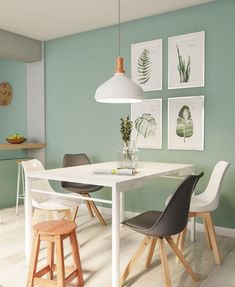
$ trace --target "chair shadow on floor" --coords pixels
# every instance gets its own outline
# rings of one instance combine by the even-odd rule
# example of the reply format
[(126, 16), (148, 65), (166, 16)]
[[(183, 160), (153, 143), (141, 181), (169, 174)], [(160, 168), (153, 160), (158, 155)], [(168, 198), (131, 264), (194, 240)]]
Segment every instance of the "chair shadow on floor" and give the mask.
[[(140, 260), (140, 261), (138, 264), (139, 268), (143, 269), (141, 270), (143, 271), (138, 271), (138, 274), (136, 274), (127, 279), (122, 286), (123, 287), (131, 287), (136, 285), (133, 285), (137, 283), (136, 281), (144, 275), (145, 275), (153, 271), (153, 269), (159, 268), (158, 270), (160, 274), (162, 271), (162, 270), (159, 252), (158, 251), (156, 247), (154, 258), (152, 263), (150, 267), (145, 267), (144, 262)], [(168, 252), (171, 250), (169, 249), (168, 248), (167, 257), (169, 261), (174, 261), (174, 259), (176, 263), (176, 257), (174, 253), (172, 252)], [(186, 273), (187, 272), (183, 272), (182, 274)], [(182, 285), (177, 285), (180, 286), (184, 286)], [(155, 274), (156, 276), (156, 272), (155, 270)], [(142, 256), (145, 257), (145, 255)], [(163, 279), (161, 278), (160, 278), (161, 280)], [(146, 277), (145, 279), (147, 279)]]

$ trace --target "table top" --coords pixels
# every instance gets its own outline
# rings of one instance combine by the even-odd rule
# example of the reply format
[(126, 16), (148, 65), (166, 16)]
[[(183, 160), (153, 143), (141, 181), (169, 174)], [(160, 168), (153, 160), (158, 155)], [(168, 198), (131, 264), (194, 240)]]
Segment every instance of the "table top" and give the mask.
[(115, 162), (106, 162), (102, 163), (92, 164), (87, 165), (71, 167), (64, 168), (50, 169), (42, 171), (38, 171), (32, 172), (27, 174), (27, 177), (31, 178), (56, 180), (57, 181), (80, 182), (79, 183), (99, 185), (110, 187), (114, 187), (118, 184), (129, 183), (140, 180), (153, 178), (157, 176), (165, 176), (169, 175), (173, 173), (180, 173), (181, 175), (185, 175), (193, 172), (193, 164), (164, 163), (158, 162), (139, 162), (137, 168), (137, 174), (132, 176), (126, 175), (97, 174), (94, 174), (93, 171), (98, 168), (105, 169), (116, 169), (117, 163)]

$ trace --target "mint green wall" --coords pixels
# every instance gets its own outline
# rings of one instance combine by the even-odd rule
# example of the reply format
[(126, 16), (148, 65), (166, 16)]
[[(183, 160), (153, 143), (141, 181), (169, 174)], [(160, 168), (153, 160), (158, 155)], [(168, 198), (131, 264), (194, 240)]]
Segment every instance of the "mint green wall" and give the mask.
[[(26, 111), (27, 107), (26, 102), (26, 64), (16, 61), (4, 59), (0, 59), (0, 83), (6, 81), (10, 83), (12, 87), (13, 91), (13, 97), (11, 103), (7, 106), (0, 106), (0, 143), (6, 143), (5, 137), (16, 132), (21, 134), (26, 135), (26, 128), (27, 118)], [(17, 165), (15, 160), (3, 160), (10, 158), (19, 158), (27, 156), (24, 151), (0, 151), (0, 208), (5, 207), (11, 206), (15, 204), (16, 192)]]
[[(194, 163), (198, 169), (204, 171), (205, 175), (199, 185), (201, 189), (205, 187), (212, 169), (216, 162), (222, 159), (232, 163), (222, 187), (222, 195), (220, 208), (214, 213), (215, 225), (235, 228), (234, 214), (235, 210), (235, 165), (234, 146), (235, 138), (233, 117), (235, 104), (234, 90), (235, 68), (235, 56), (234, 20), (235, 0), (224, 0), (139, 20), (123, 24), (121, 30), (121, 52), (125, 59), (126, 72), (130, 76), (130, 47), (131, 43), (163, 38), (164, 50), (163, 72), (164, 76), (163, 91), (145, 93), (146, 98), (163, 98), (163, 150), (141, 150), (140, 154), (141, 160), (147, 160), (171, 162)], [(86, 152), (94, 162), (115, 160), (117, 151), (121, 145), (119, 129), (119, 120), (121, 116), (130, 113), (130, 105), (122, 105), (100, 104), (95, 102), (94, 97), (96, 88), (113, 74), (115, 58), (117, 54), (117, 27), (114, 26), (47, 42), (46, 47), (46, 123), (47, 145), (47, 161), (48, 167), (60, 166), (64, 153)], [(175, 90), (167, 91), (167, 40), (169, 36), (184, 34), (206, 30), (206, 86), (202, 88)], [(192, 95), (205, 95), (205, 151), (171, 151), (167, 149), (167, 97), (178, 96), (190, 96)], [(165, 199), (179, 182), (175, 180), (158, 179), (146, 184), (143, 190), (136, 190), (127, 194), (126, 209), (136, 211), (151, 209), (163, 208)], [(110, 196), (106, 189), (101, 195)]]

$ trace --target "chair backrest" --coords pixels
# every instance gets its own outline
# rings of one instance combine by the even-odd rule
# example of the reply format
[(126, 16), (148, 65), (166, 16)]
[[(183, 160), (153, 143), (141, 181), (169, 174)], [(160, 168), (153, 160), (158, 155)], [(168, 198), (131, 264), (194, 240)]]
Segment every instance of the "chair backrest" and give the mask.
[[(44, 169), (43, 165), (42, 164), (39, 160), (35, 159), (31, 159), (33, 160), (22, 161), (22, 164), (21, 162), (24, 172), (24, 173), (26, 177), (28, 173), (35, 171), (43, 171)], [(42, 179), (38, 179), (36, 180), (32, 180), (31, 184), (31, 188), (45, 191), (55, 192), (51, 187), (48, 181), (49, 180)], [(33, 193), (32, 194), (32, 205), (35, 206), (35, 202), (40, 202), (45, 196), (45, 194)]]
[(148, 235), (153, 236), (162, 237), (169, 236), (180, 233), (185, 227), (188, 219), (189, 208), (190, 206), (191, 196), (199, 179), (203, 176), (203, 172), (198, 175), (189, 175), (179, 186), (171, 198), (160, 217), (154, 225), (148, 231)]
[[(91, 164), (91, 163), (87, 155), (83, 153), (79, 153), (81, 154), (65, 154), (63, 158), (63, 167), (71, 167), (75, 166)], [(81, 188), (85, 186), (85, 184), (76, 183), (66, 182), (62, 181), (60, 185), (64, 188)]]
[(225, 161), (219, 161), (215, 166), (210, 177), (210, 179), (206, 188), (202, 195), (205, 196), (206, 199), (208, 204), (210, 204), (210, 209), (211, 211), (217, 209), (219, 204), (221, 185), (225, 174), (230, 164), (231, 163), (229, 163)]

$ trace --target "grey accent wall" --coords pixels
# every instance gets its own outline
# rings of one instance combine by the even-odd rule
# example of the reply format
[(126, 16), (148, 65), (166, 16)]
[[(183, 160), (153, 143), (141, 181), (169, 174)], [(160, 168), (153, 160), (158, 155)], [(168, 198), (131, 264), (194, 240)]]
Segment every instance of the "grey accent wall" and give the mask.
[(12, 59), (24, 62), (31, 62), (40, 61), (41, 59), (41, 42), (33, 39), (29, 38), (13, 33), (3, 30), (0, 29), (0, 58), (5, 58)]

